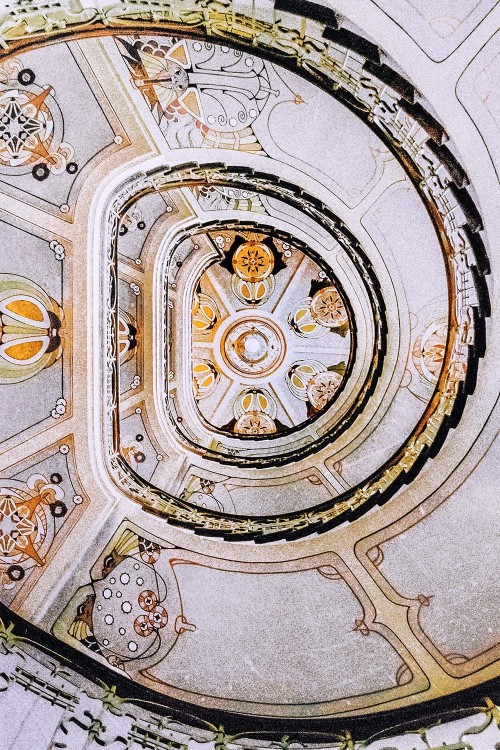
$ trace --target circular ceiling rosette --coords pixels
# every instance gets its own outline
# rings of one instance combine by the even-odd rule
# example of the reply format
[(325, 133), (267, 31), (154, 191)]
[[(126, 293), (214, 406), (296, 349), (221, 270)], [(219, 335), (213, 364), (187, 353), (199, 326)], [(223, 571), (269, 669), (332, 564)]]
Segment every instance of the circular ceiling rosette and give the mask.
[[(327, 742), (323, 732), (352, 715), (371, 727), (369, 716), (474, 687), (491, 678), (497, 646), (488, 638), (469, 648), (461, 634), (443, 644), (445, 607), (431, 585), (414, 590), (424, 569), (443, 576), (454, 566), (429, 548), (437, 494), (474, 448), (481, 427), (475, 383), (481, 366), (490, 389), (486, 234), (476, 192), (463, 165), (474, 160), (448, 136), (436, 93), (402, 72), (407, 55), (386, 52), (355, 23), (322, 4), (307, 2), (112, 2), (100, 9), (91, 1), (44, 10), (18, 8), (0, 21), (0, 190), (5, 200), (5, 269), (0, 274), (0, 379), (8, 416), (0, 459), (7, 472), (0, 493), (0, 574), (2, 603), (57, 654), (61, 647), (81, 672), (94, 662), (104, 685), (130, 686), (135, 701), (156, 701), (189, 726), (230, 726), (244, 733), (297, 729), (307, 741)], [(423, 560), (408, 570), (404, 539), (424, 528), (414, 546)], [(339, 736), (344, 750), (352, 750), (347, 733)]]

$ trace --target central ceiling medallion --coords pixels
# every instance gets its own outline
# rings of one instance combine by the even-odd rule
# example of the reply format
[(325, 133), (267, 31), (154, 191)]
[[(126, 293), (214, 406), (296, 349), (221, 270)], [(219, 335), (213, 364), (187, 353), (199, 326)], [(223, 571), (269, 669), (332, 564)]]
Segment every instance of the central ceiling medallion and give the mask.
[(254, 317), (238, 321), (229, 327), (222, 340), (221, 353), (226, 364), (237, 374), (248, 377), (259, 378), (270, 374), (276, 370), (282, 362), (286, 351), (286, 344), (283, 332), (272, 322), (261, 317)]

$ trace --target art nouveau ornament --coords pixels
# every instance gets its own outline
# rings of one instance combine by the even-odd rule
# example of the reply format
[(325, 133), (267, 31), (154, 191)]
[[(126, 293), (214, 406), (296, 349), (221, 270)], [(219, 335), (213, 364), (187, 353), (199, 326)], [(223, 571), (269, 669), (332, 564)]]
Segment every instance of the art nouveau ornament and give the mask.
[[(34, 178), (41, 181), (47, 178), (50, 172), (54, 174), (61, 174), (69, 165), (74, 152), (72, 147), (68, 144), (61, 142), (63, 134), (61, 119), (52, 95), (51, 86), (40, 87), (31, 84), (28, 88), (9, 89), (0, 92), (0, 172), (6, 173), (23, 174), (31, 171)], [(33, 83), (35, 77), (32, 71), (26, 70), (19, 73), (19, 82), (27, 81), (28, 85)]]
[(182, 611), (182, 604), (172, 562), (167, 560), (168, 550), (162, 549), (159, 545), (128, 530), (124, 530), (116, 539), (111, 551), (95, 565), (92, 583), (79, 594), (80, 602), (77, 607), (76, 615), (67, 632), (88, 649), (98, 654), (113, 667), (132, 675), (166, 656), (183, 633), (196, 631), (196, 626), (187, 621)]
[(134, 355), (137, 344), (137, 336), (138, 332), (136, 323), (132, 316), (124, 311), (120, 311), (118, 323), (119, 354), (120, 360), (123, 364), (131, 359)]
[[(349, 333), (348, 312), (340, 294), (322, 269), (309, 255), (269, 233), (232, 233), (209, 235), (194, 245), (200, 252), (206, 241), (215, 245), (221, 255), (219, 262), (210, 264), (196, 280), (192, 303), (192, 330), (191, 351), (195, 398), (202, 418), (214, 428), (236, 437), (246, 435), (280, 435), (303, 424), (332, 401), (343, 380), (354, 344)], [(320, 353), (320, 368), (337, 368), (328, 382), (321, 385), (323, 395), (310, 397), (291, 388), (288, 373), (298, 355), (307, 352), (312, 359), (317, 349)], [(312, 327), (321, 331), (324, 339), (312, 339), (306, 344), (300, 340), (309, 333), (303, 319), (301, 328), (291, 323), (296, 313), (288, 311), (293, 302), (288, 291), (295, 285), (305, 291), (317, 290), (306, 302)], [(271, 420), (265, 409), (255, 405), (246, 409), (246, 415), (236, 414), (237, 408), (252, 384), (258, 390), (264, 387), (275, 407)], [(171, 313), (172, 329), (181, 330), (179, 306)], [(198, 262), (196, 249), (184, 261), (184, 273)], [(311, 316), (312, 298), (318, 310), (325, 309), (323, 323)], [(179, 347), (172, 356), (177, 362), (181, 356)], [(192, 436), (197, 429), (192, 422), (190, 429)], [(309, 401), (305, 409), (299, 401)], [(302, 384), (307, 389), (310, 378)], [(296, 281), (300, 268), (301, 278)]]
[[(490, 691), (498, 659), (494, 492), (499, 450), (495, 441), (497, 314), (486, 276), (498, 262), (485, 251), (496, 231), (495, 62), (498, 56), (494, 7), (486, 0), (471, 10), (458, 0), (450, 24), (445, 9), (405, 8), (405, 24), (385, 0), (344, 8), (342, 18), (324, 3), (182, 1), (34, 4), (30, 1), (0, 17), (0, 189), (4, 265), (0, 277), (0, 459), (0, 651), (6, 651), (0, 713), (11, 695), (32, 701), (29, 717), (53, 705), (61, 713), (43, 731), (53, 745), (185, 746), (215, 742), (217, 750), (301, 745), (346, 750), (394, 744), (386, 730), (394, 710), (410, 744), (446, 747), (440, 724), (414, 732), (419, 708), (437, 720), (441, 697), (460, 706), (452, 742), (469, 750), (477, 736), (495, 746), (495, 696), (480, 707), (485, 726), (472, 727), (462, 713), (467, 690)], [(36, 642), (51, 656), (33, 667)], [(27, 745), (9, 734), (8, 748)]]
[(25, 278), (8, 274), (0, 274), (0, 383), (12, 383), (22, 381), (32, 377), (41, 370), (50, 366), (61, 356), (63, 349), (63, 312), (57, 302), (51, 298), (35, 283)]
[(11, 589), (25, 577), (27, 570), (35, 566), (44, 566), (45, 556), (51, 547), (55, 534), (55, 518), (64, 516), (67, 511), (63, 490), (58, 486), (61, 480), (60, 475), (54, 474), (52, 482), (42, 475), (33, 474), (26, 483), (18, 480), (3, 480), (0, 489), (0, 582), (5, 589)]

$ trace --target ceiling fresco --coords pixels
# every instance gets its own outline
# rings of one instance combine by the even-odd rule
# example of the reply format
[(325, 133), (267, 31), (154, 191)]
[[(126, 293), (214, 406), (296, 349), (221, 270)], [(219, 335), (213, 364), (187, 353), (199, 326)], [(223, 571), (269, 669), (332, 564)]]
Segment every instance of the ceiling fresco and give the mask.
[(498, 277), (499, 191), (498, 4), (487, 2), (348, 1), (116, 0), (29, 1), (0, 4), (0, 594), (0, 750), (76, 748), (215, 750), (268, 747), (352, 750), (483, 750), (500, 747), (498, 609), (499, 378)]

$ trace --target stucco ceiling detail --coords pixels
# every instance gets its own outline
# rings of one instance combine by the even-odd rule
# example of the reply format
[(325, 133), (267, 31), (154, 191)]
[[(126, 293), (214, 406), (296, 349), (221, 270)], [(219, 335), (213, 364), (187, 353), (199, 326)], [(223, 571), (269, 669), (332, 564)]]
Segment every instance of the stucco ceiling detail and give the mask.
[(85, 664), (172, 712), (188, 728), (206, 720), (242, 729), (294, 725), (309, 739), (330, 722), (403, 712), (488, 684), (498, 676), (498, 442), (498, 343), (495, 238), (498, 234), (498, 8), (489, 2), (443, 4), (431, 12), (425, 3), (366, 1), (352, 8), (348, 4), (176, 2), (96, 4), (88, 0), (70, 4), (13, 4), (0, 19), (0, 399), (0, 587), (1, 613), (79, 670)]

